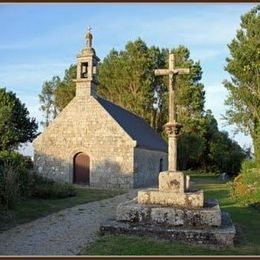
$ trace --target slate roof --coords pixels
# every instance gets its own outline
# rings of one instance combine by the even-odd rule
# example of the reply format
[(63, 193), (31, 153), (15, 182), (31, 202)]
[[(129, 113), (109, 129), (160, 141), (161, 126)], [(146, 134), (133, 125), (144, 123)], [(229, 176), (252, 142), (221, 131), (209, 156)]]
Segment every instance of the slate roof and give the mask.
[(141, 147), (153, 150), (158, 150), (162, 151), (167, 152), (167, 145), (160, 135), (147, 124), (144, 119), (128, 111), (123, 108), (108, 101), (100, 97), (97, 97), (97, 100), (104, 108), (117, 122), (128, 134), (132, 139), (137, 141), (137, 147)]

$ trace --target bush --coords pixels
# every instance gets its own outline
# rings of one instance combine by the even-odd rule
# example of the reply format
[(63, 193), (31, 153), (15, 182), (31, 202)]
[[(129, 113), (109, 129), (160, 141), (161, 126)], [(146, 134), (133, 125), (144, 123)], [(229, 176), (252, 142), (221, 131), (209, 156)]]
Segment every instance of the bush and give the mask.
[(7, 209), (12, 208), (14, 207), (16, 202), (19, 197), (19, 196), (18, 175), (16, 170), (11, 163), (5, 162), (1, 165), (0, 174), (0, 202), (3, 206), (3, 207)]
[(242, 163), (242, 167), (240, 175), (239, 175), (234, 179), (233, 183), (230, 183), (231, 189), (231, 194), (233, 198), (234, 198), (242, 204), (247, 205), (258, 205), (260, 202), (260, 170), (253, 161), (246, 160)]
[(12, 151), (1, 151), (0, 154), (0, 202), (3, 206), (7, 208), (7, 209), (15, 206), (15, 202), (22, 196), (28, 195), (29, 191), (30, 175), (28, 167), (29, 167), (29, 160), (20, 154), (16, 152)]
[(58, 183), (51, 180), (38, 175), (34, 174), (33, 178), (34, 180), (33, 184), (31, 188), (31, 196), (36, 198), (47, 199), (57, 199), (69, 197), (77, 195), (76, 194), (76, 190), (72, 185), (64, 183)]
[(0, 208), (9, 209), (15, 207), (16, 202), (22, 197), (32, 197), (44, 199), (55, 199), (64, 198), (76, 195), (76, 189), (72, 185), (61, 183), (57, 183), (52, 180), (37, 175), (32, 171), (33, 167), (33, 164), (30, 158), (13, 151), (0, 151)]

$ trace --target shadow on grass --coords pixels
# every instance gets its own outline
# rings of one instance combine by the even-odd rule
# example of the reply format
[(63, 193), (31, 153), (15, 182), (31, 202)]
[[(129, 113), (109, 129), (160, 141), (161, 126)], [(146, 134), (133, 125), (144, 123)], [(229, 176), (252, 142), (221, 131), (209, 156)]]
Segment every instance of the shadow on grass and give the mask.
[(232, 206), (225, 204), (222, 208), (222, 210), (230, 213), (237, 232), (234, 242), (234, 247), (228, 248), (209, 247), (207, 246), (203, 247), (195, 245), (189, 245), (176, 241), (169, 241), (152, 238), (146, 236), (122, 235), (109, 235), (99, 236), (97, 240), (91, 245), (83, 249), (80, 254), (83, 255), (260, 255), (260, 247), (259, 226), (260, 214), (255, 209), (248, 207), (243, 207), (233, 203)]
[[(255, 209), (250, 207), (246, 207), (239, 205), (236, 204), (232, 206), (230, 205), (224, 205), (221, 207), (223, 211), (230, 213), (232, 220), (236, 227), (238, 232), (236, 240), (237, 245), (238, 244), (253, 244), (257, 247), (259, 247), (260, 245), (260, 227), (259, 223), (260, 217), (260, 213), (256, 210)], [(259, 252), (260, 254), (260, 249)]]
[(230, 214), (237, 231), (233, 248), (224, 248), (220, 249), (214, 248), (202, 248), (198, 246), (193, 246), (174, 241), (165, 241), (144, 237), (121, 235), (107, 235), (99, 237), (96, 242), (81, 251), (81, 255), (260, 255), (260, 211), (251, 207), (247, 207), (239, 205), (231, 198), (228, 185), (224, 182), (220, 181), (215, 177), (205, 177), (202, 182), (200, 178), (195, 178), (196, 182), (194, 188), (204, 189), (205, 199), (214, 198), (218, 199), (222, 211), (226, 211)]

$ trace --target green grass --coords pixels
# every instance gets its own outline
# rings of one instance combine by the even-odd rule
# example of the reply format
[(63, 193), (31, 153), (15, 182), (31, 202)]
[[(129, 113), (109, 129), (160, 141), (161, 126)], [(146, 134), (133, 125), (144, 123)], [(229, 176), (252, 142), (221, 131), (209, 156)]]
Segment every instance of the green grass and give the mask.
[(40, 217), (46, 216), (52, 213), (81, 204), (104, 199), (116, 196), (125, 192), (126, 191), (120, 190), (107, 190), (88, 188), (76, 188), (77, 192), (77, 196), (60, 199), (28, 199), (20, 200), (17, 204), (14, 210), (11, 210), (7, 212), (0, 211), (0, 231), (6, 230), (16, 225), (32, 221)]
[(219, 174), (214, 172), (206, 172), (206, 173), (198, 171), (192, 170), (193, 171), (189, 170), (186, 170), (188, 171), (184, 171), (185, 175), (189, 175), (189, 176), (197, 178), (197, 177), (201, 179), (202, 178), (206, 178), (219, 176)]
[(99, 236), (97, 240), (88, 247), (83, 249), (80, 254), (83, 255), (260, 255), (260, 211), (250, 207), (244, 207), (238, 204), (229, 197), (229, 188), (226, 183), (211, 175), (207, 176), (198, 176), (194, 175), (191, 179), (196, 187), (204, 190), (206, 198), (216, 198), (219, 200), (221, 209), (230, 213), (237, 230), (237, 234), (235, 240), (235, 245), (233, 248), (225, 249), (209, 248), (187, 245), (177, 242), (164, 241), (151, 238), (125, 235), (109, 235)]

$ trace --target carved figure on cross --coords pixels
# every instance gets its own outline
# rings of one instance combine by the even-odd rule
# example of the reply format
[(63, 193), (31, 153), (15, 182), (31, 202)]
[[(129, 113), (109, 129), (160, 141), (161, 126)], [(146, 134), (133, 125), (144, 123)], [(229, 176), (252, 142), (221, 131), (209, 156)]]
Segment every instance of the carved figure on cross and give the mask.
[(168, 170), (171, 171), (177, 171), (177, 138), (179, 134), (182, 127), (182, 125), (176, 122), (176, 104), (175, 99), (176, 91), (175, 87), (174, 82), (175, 77), (180, 74), (189, 74), (190, 71), (189, 68), (175, 68), (175, 65), (174, 54), (169, 54), (169, 68), (167, 69), (157, 69), (154, 71), (156, 76), (168, 76), (169, 78), (168, 88), (169, 90), (169, 119), (168, 123), (165, 124), (165, 129), (168, 135)]
[(189, 68), (175, 68), (174, 54), (169, 54), (169, 68), (167, 69), (156, 69), (155, 71), (155, 75), (158, 76), (164, 76), (168, 75), (169, 77), (169, 87), (168, 85), (169, 91), (169, 122), (173, 122), (176, 121), (176, 114), (175, 109), (176, 111), (175, 100), (175, 94), (174, 77), (179, 74), (189, 74), (190, 71)]

